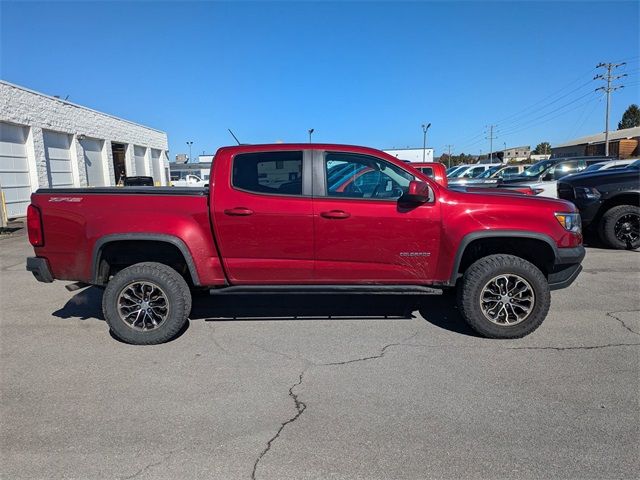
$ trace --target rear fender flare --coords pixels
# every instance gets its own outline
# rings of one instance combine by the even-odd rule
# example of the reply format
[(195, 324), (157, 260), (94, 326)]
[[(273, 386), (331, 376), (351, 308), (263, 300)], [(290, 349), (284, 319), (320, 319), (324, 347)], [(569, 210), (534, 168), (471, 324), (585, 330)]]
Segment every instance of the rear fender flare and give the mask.
[(196, 267), (190, 252), (185, 243), (179, 238), (172, 235), (148, 233), (124, 233), (120, 234), (113, 234), (102, 237), (95, 243), (92, 256), (92, 268), (91, 277), (94, 284), (99, 284), (98, 279), (98, 268), (103, 248), (110, 243), (118, 241), (129, 241), (133, 240), (142, 241), (155, 241), (168, 243), (178, 248), (185, 260), (190, 274), (191, 279), (194, 285), (199, 286), (200, 283)]

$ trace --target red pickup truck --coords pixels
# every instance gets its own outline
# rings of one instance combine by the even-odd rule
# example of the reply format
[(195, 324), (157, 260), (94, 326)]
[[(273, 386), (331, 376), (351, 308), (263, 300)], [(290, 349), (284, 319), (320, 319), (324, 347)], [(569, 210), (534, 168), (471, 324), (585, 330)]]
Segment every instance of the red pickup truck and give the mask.
[(213, 294), (280, 292), (429, 294), (444, 289), (457, 289), (459, 306), (465, 319), (478, 333), (491, 338), (519, 338), (535, 330), (546, 317), (550, 304), (550, 290), (568, 286), (579, 273), (584, 255), (579, 214), (571, 202), (506, 193), (472, 193), (452, 190), (389, 155), (371, 148), (328, 144), (279, 144), (223, 147), (215, 155), (208, 188), (145, 187), (62, 189), (42, 189), (33, 194), (27, 220), (29, 239), (37, 255), (27, 259), (27, 268), (39, 281), (70, 280), (105, 288), (102, 308), (113, 334), (132, 344), (153, 344), (168, 341), (182, 329), (190, 312), (192, 291), (201, 289)]

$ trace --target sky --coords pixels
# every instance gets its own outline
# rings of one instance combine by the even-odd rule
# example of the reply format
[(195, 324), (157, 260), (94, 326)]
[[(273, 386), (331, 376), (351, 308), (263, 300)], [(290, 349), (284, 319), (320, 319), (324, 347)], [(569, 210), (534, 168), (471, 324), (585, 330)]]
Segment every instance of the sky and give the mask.
[(354, 144), (383, 148), (423, 147), (422, 124), (431, 123), (427, 143), (438, 155), (452, 145), (452, 153), (488, 153), (489, 145), (487, 125), (495, 125), (493, 150), (548, 141), (555, 144), (604, 130), (605, 102), (602, 93), (593, 91), (604, 82), (594, 79), (598, 62), (628, 62), (615, 72), (629, 75), (614, 83), (626, 85), (612, 94), (611, 123), (614, 130), (628, 104), (640, 102), (640, 59), (639, 2), (556, 1), (552, 2), (499, 1), (329, 2), (166, 2), (141, 1), (81, 2), (15, 2), (0, 0), (0, 75), (2, 79), (49, 95), (69, 96), (69, 101), (168, 132), (171, 160), (175, 154), (189, 152), (185, 142), (192, 141), (194, 156), (235, 142), (226, 129), (230, 127), (243, 143), (308, 142), (308, 129), (314, 128), (313, 141)]

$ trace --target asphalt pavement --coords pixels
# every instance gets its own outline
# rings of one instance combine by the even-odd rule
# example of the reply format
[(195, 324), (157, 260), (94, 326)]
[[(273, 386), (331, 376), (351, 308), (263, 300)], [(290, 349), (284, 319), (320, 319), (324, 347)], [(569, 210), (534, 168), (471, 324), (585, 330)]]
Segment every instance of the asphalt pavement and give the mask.
[(40, 284), (25, 269), (25, 257), (33, 253), (22, 232), (0, 238), (0, 388), (1, 392), (0, 477), (8, 479), (370, 479), (530, 479), (637, 478), (640, 470), (640, 252), (588, 248), (584, 271), (570, 288), (553, 293), (550, 314), (539, 330), (522, 340), (504, 341), (477, 338), (464, 324), (449, 298), (286, 296), (196, 298), (190, 324), (180, 337), (165, 345), (146, 347), (125, 345), (110, 336), (100, 308), (101, 290), (94, 288), (68, 293), (63, 282)]

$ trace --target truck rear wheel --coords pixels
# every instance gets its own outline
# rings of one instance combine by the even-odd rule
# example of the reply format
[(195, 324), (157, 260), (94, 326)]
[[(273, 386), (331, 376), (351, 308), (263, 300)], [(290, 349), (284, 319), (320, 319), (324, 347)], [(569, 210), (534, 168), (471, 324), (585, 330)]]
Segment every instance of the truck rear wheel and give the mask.
[(185, 325), (191, 308), (191, 295), (188, 285), (182, 276), (172, 268), (162, 264), (153, 262), (143, 262), (126, 268), (117, 273), (108, 283), (103, 296), (102, 306), (105, 318), (115, 336), (127, 343), (139, 345), (147, 345), (163, 343), (173, 339)]
[(608, 210), (603, 216), (599, 224), (599, 233), (602, 241), (612, 248), (617, 249), (634, 249), (640, 247), (640, 207), (632, 205), (619, 205)]
[(550, 291), (546, 278), (538, 268), (526, 260), (512, 255), (499, 254), (485, 257), (472, 264), (464, 274), (458, 293), (458, 304), (463, 316), (469, 325), (481, 335), (489, 338), (510, 339), (523, 337), (534, 331), (544, 321), (550, 306)]

